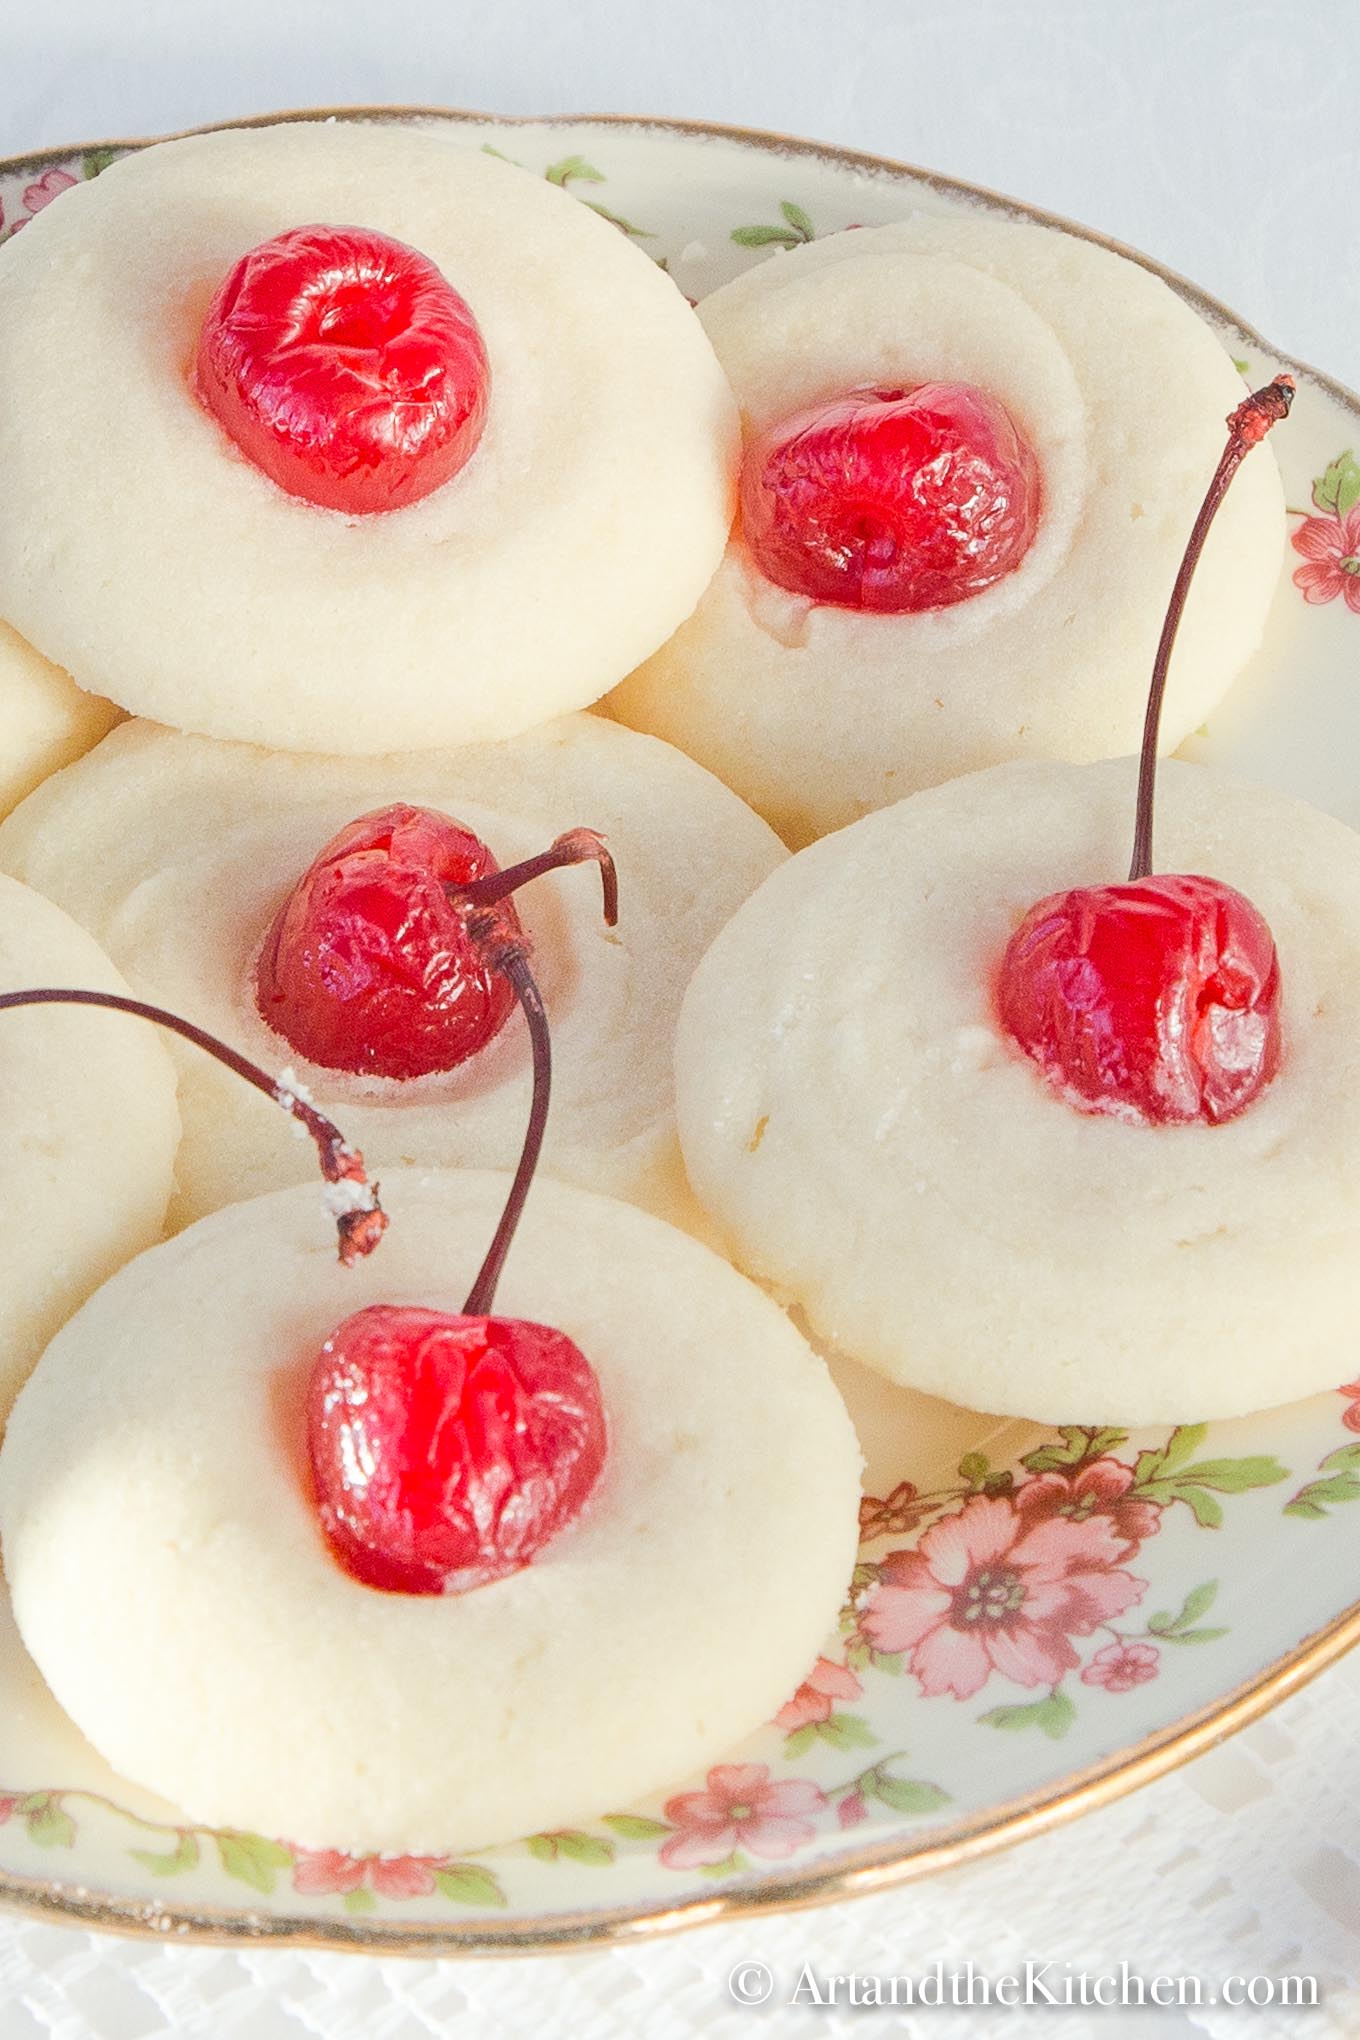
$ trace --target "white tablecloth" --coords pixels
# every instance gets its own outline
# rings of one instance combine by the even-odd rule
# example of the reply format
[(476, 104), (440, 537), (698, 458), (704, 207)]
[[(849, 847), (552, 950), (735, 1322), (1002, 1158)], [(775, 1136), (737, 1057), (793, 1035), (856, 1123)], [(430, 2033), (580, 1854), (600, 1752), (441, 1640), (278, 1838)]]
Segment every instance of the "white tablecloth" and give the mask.
[[(302, 105), (422, 101), (518, 112), (613, 110), (702, 117), (806, 133), (890, 154), (1018, 194), (1141, 246), (1230, 304), (1284, 349), (1360, 386), (1360, 280), (1352, 224), (1360, 171), (1360, 8), (1340, 0), (812, 0), (512, 0), (193, 0), (0, 0), (0, 154)], [(1360, 2026), (1360, 1842), (1360, 1663), (1341, 1666), (1241, 1738), (1139, 1795), (1013, 1853), (871, 1900), (579, 1958), (446, 1964), (125, 1944), (0, 1916), (0, 2040), (155, 2040), (172, 2034), (196, 2040), (415, 2040), (438, 2033), (638, 2037), (899, 2033), (931, 2040), (1053, 2031), (1068, 2036), (1355, 2036)], [(1222, 1978), (1278, 1969), (1319, 1976), (1325, 2003), (1316, 2014), (1262, 2010), (853, 2013), (788, 2004), (800, 1971), (916, 1974), (969, 1961), (992, 1976), (1046, 1961), (1079, 1969), (1199, 1975), (1206, 1996)], [(736, 1964), (767, 1962), (775, 1992), (760, 2010), (734, 2006), (726, 1982)]]

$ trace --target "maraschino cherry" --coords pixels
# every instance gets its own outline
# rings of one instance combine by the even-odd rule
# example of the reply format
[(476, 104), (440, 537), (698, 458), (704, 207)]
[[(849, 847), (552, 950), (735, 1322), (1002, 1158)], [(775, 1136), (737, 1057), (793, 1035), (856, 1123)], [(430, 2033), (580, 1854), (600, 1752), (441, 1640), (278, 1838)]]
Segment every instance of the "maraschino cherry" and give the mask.
[(1207, 876), (1152, 874), (1152, 834), (1160, 716), (1172, 649), (1192, 576), (1215, 512), (1244, 456), (1291, 407), (1294, 379), (1284, 374), (1243, 401), (1228, 419), (1229, 439), (1191, 533), (1174, 587), (1155, 659), (1142, 745), (1133, 854), (1128, 883), (1076, 888), (1046, 897), (1029, 910), (1007, 946), (996, 987), (1000, 1017), (1007, 1031), (1072, 1106), (1146, 1125), (1220, 1123), (1246, 1109), (1275, 1075), (1281, 1057), (1280, 970), (1271, 931), (1255, 906), (1233, 887)]
[(1034, 451), (1000, 400), (967, 384), (932, 382), (904, 388), (866, 387), (801, 412), (771, 428), (750, 446), (743, 461), (740, 495), (742, 535), (758, 567), (773, 583), (818, 603), (893, 614), (942, 608), (982, 592), (1016, 568), (1033, 541), (1041, 509), (1041, 477)]
[(495, 904), (480, 910), (502, 920), (487, 955), (509, 981), (527, 1019), (533, 1050), (533, 1100), (521, 1157), (496, 1235), (459, 1315), (413, 1306), (374, 1305), (347, 1319), (327, 1340), (313, 1368), (308, 1395), (308, 1441), (319, 1515), (337, 1559), (354, 1577), (375, 1588), (427, 1594), (460, 1592), (517, 1571), (578, 1515), (601, 1475), (608, 1444), (598, 1381), (586, 1357), (564, 1333), (534, 1322), (491, 1315), (496, 1288), (537, 1167), (550, 1102), (551, 1048), (547, 1019), (522, 940)]
[(361, 1153), (350, 1146), (336, 1126), (285, 1075), (275, 1079), (255, 1063), (198, 1026), (169, 1011), (125, 995), (85, 989), (35, 988), (0, 993), (0, 1012), (47, 1005), (64, 1005), (106, 1010), (146, 1020), (200, 1048), (286, 1110), (313, 1139), (327, 1189), (327, 1204), (337, 1224), (340, 1261), (348, 1267), (374, 1250), (389, 1222), (380, 1205), (377, 1184), (369, 1184)]
[(401, 1081), (456, 1068), (490, 1043), (515, 1007), (517, 993), (501, 962), (513, 947), (527, 955), (527, 942), (510, 897), (520, 886), (550, 870), (592, 860), (601, 866), (606, 921), (612, 926), (618, 910), (613, 864), (599, 834), (586, 829), (569, 830), (538, 856), (501, 871), (488, 847), (465, 826), (434, 810), (398, 804), (354, 820), (326, 845), (287, 896), (267, 935), (255, 971), (256, 1004), (263, 1019), (307, 1061), (323, 1068)]
[[(310, 1373), (306, 1407), (308, 1450), (320, 1522), (339, 1564), (368, 1587), (422, 1594), (460, 1592), (518, 1570), (578, 1515), (600, 1478), (607, 1452), (607, 1427), (598, 1381), (586, 1357), (567, 1335), (543, 1324), (491, 1314), (497, 1286), (537, 1168), (550, 1105), (551, 1046), (548, 1022), (522, 937), (512, 930), (486, 939), (525, 1014), (533, 1050), (533, 1101), (522, 1151), (500, 1223), (460, 1314), (409, 1305), (373, 1304), (348, 1318), (328, 1337)], [(80, 989), (39, 988), (0, 993), (0, 1011), (50, 1004), (100, 1008), (149, 1020), (203, 1049), (292, 1114), (316, 1142), (345, 1266), (374, 1251), (388, 1223), (359, 1154), (287, 1076), (277, 1079), (199, 1027), (163, 1009), (123, 995)], [(504, 925), (500, 900), (478, 909), (491, 924)]]
[(488, 409), (490, 375), (486, 351), (471, 308), (428, 258), (406, 245), (368, 228), (310, 225), (281, 234), (244, 255), (219, 287), (200, 332), (195, 378), (200, 399), (247, 458), (290, 495), (352, 516), (392, 510), (417, 502), (450, 480), (470, 459), (480, 440)]

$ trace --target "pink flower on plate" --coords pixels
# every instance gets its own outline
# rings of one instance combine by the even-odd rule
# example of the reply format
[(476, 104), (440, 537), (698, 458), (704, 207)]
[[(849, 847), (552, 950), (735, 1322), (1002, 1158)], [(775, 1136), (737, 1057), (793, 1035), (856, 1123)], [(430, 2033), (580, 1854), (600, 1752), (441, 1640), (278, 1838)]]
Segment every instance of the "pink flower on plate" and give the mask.
[(1341, 594), (1351, 612), (1360, 614), (1360, 503), (1341, 516), (1309, 517), (1291, 535), (1291, 543), (1307, 563), (1294, 571), (1293, 581), (1310, 604), (1325, 604)]
[(867, 1817), (868, 1809), (864, 1794), (858, 1790), (852, 1790), (841, 1799), (838, 1806), (838, 1818), (840, 1827), (844, 1830), (860, 1823)]
[(0, 1825), (4, 1825), (11, 1817), (19, 1803), (19, 1795), (6, 1797), (0, 1796)]
[(1127, 1495), (1134, 1478), (1133, 1469), (1111, 1456), (1090, 1461), (1073, 1472), (1057, 1469), (1028, 1478), (1015, 1493), (1016, 1506), (1027, 1516), (1059, 1516), (1082, 1522), (1094, 1516), (1108, 1516), (1116, 1535), (1125, 1543), (1125, 1558), (1160, 1528), (1161, 1505)]
[(1103, 1687), (1111, 1693), (1122, 1693), (1157, 1677), (1160, 1665), (1160, 1653), (1154, 1645), (1141, 1641), (1127, 1641), (1122, 1639), (1098, 1651), (1080, 1674), (1084, 1683)]
[(436, 1890), (434, 1871), (443, 1866), (443, 1858), (365, 1856), (355, 1857), (336, 1851), (296, 1851), (292, 1886), (297, 1892), (309, 1895), (340, 1893), (347, 1894), (366, 1887), (383, 1898), (402, 1899), (429, 1896)]
[(835, 1700), (859, 1698), (863, 1685), (852, 1670), (820, 1656), (806, 1679), (774, 1717), (775, 1724), (787, 1733), (829, 1720)]
[(1360, 1432), (1360, 1379), (1344, 1385), (1337, 1392), (1348, 1399), (1348, 1405), (1342, 1416), (1342, 1422), (1348, 1428)]
[(59, 169), (52, 169), (41, 178), (26, 188), (22, 194), (25, 210), (31, 216), (39, 212), (65, 191), (73, 187), (78, 181), (72, 174)]
[(996, 1671), (1021, 1687), (1052, 1686), (1080, 1662), (1069, 1637), (1088, 1634), (1141, 1599), (1146, 1583), (1118, 1567), (1128, 1548), (1110, 1515), (1037, 1517), (1005, 1497), (978, 1496), (926, 1532), (916, 1550), (893, 1551), (882, 1563), (880, 1580), (865, 1597), (861, 1626), (872, 1646), (883, 1653), (907, 1653), (907, 1665), (926, 1696), (972, 1697)]
[(679, 1794), (664, 1803), (664, 1816), (677, 1830), (660, 1846), (660, 1860), (672, 1869), (693, 1868), (723, 1862), (740, 1847), (761, 1858), (786, 1858), (815, 1833), (810, 1818), (827, 1805), (825, 1794), (810, 1780), (771, 1781), (765, 1764), (718, 1765), (708, 1771), (706, 1790)]

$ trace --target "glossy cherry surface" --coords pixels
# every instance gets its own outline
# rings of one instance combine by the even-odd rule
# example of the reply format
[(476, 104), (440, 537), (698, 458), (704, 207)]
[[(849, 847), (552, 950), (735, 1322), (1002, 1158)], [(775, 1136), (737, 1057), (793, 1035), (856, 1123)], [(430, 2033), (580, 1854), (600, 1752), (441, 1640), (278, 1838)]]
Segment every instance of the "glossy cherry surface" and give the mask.
[(933, 382), (910, 388), (865, 387), (783, 420), (753, 443), (743, 459), (740, 529), (759, 569), (775, 584), (820, 603), (880, 612), (922, 611), (952, 605), (984, 591), (1018, 566), (1033, 541), (1041, 510), (1041, 479), (1036, 455), (1001, 402), (968, 384)]
[[(470, 926), (470, 908), (447, 891), (500, 869), (489, 850), (469, 829), (433, 810), (398, 804), (353, 821), (323, 849), (283, 903), (267, 936), (256, 969), (256, 1002), (263, 1019), (300, 1055), (323, 1068), (404, 1080), (457, 1067), (494, 1039), (515, 1006), (515, 992), (488, 946)], [(522, 933), (513, 905), (505, 899), (495, 907), (500, 930), (511, 937)]]
[(1280, 972), (1271, 930), (1253, 904), (1229, 885), (1201, 876), (1173, 875), (1055, 894), (1033, 906), (1008, 944), (997, 983), (1000, 1018), (1010, 1034), (1073, 1106), (1149, 1125), (1221, 1122), (1244, 1110), (1277, 1072), (1281, 1053)]
[(402, 243), (369, 229), (311, 225), (281, 234), (244, 255), (218, 289), (201, 330), (195, 367), (199, 397), (244, 455), (289, 494), (352, 516), (392, 510), (418, 501), (451, 479), (471, 457), (481, 436), (488, 408), (490, 376), (486, 351), (472, 311), (430, 260)]
[(345, 1570), (372, 1587), (423, 1594), (464, 1591), (520, 1569), (578, 1515), (599, 1478), (606, 1457), (606, 1427), (597, 1380), (587, 1360), (565, 1334), (528, 1321), (378, 1304), (352, 1315), (329, 1337), (311, 1375), (307, 1408), (309, 1453), (321, 1523)]

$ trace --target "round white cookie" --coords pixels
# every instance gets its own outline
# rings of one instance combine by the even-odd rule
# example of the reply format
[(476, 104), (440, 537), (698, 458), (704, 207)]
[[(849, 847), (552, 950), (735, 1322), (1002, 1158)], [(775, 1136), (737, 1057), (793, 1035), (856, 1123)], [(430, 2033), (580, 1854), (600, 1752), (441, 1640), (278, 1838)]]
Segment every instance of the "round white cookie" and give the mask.
[[(512, 1166), (524, 1135), (531, 1075), (527, 1031), (517, 1014), (486, 1049), (459, 1069), (407, 1082), (359, 1078), (311, 1066), (263, 1022), (253, 999), (255, 957), (282, 901), (325, 844), (350, 820), (399, 800), (437, 808), (475, 829), (503, 866), (546, 848), (560, 831), (583, 824), (605, 833), (620, 873), (620, 924), (605, 928), (597, 871), (573, 869), (537, 880), (516, 897), (553, 1027), (555, 1078), (545, 1163), (554, 1174), (652, 1207), (675, 1221), (695, 1221), (674, 1128), (671, 1047), (680, 1001), (696, 963), (727, 918), (785, 854), (771, 831), (727, 789), (678, 751), (598, 717), (579, 714), (498, 746), (366, 760), (300, 757), (180, 735), (148, 723), (128, 722), (78, 764), (49, 781), (0, 828), (0, 865), (57, 900), (100, 939), (139, 992), (223, 1036), (271, 1068), (288, 1062), (382, 1176), (392, 1164)], [(175, 1223), (310, 1175), (312, 1152), (276, 1108), (206, 1057), (176, 1043), (184, 1123)]]
[[(438, 133), (400, 125), (308, 122), (190, 137), (133, 153), (41, 214), (0, 256), (0, 611), (84, 686), (173, 726), (295, 750), (364, 753), (497, 739), (594, 700), (660, 643), (691, 610), (720, 557), (729, 522), (737, 429), (732, 399), (707, 338), (669, 277), (612, 226), (552, 184)], [(489, 354), (492, 399), (482, 442), (463, 471), (424, 501), (392, 513), (348, 518), (288, 496), (236, 451), (190, 385), (198, 333), (215, 290), (242, 254), (290, 227), (315, 222), (373, 227), (422, 251), (472, 306)]]
[[(1000, 397), (1034, 447), (1042, 472), (1044, 505), (1035, 542), (1018, 568), (983, 594), (942, 610), (892, 616), (810, 604), (768, 582), (735, 532), (721, 568), (691, 620), (610, 699), (613, 714), (680, 745), (743, 794), (791, 843), (803, 842), (922, 787), (1016, 756), (1101, 759), (1137, 748), (1152, 658), (1181, 551), (1225, 440), (1224, 419), (1246, 390), (1215, 335), (1165, 284), (1135, 263), (1069, 234), (982, 217), (920, 215), (898, 225), (843, 233), (768, 260), (705, 299), (699, 309), (753, 434), (817, 401), (863, 386), (959, 379)], [(1284, 530), (1282, 488), (1271, 451), (1254, 452), (1213, 528), (1182, 625), (1162, 729), (1168, 751), (1203, 721), (1257, 645), (1282, 565)]]
[[(47, 1007), (0, 1012), (0, 1423), (49, 1339), (85, 1298), (123, 1263), (160, 1238), (171, 1188), (178, 1127), (173, 1066), (155, 1030), (143, 1021), (105, 1012)], [(50, 901), (10, 878), (0, 877), (0, 992), (51, 987), (127, 993), (128, 987), (90, 935)]]
[(459, 1596), (386, 1594), (354, 1581), (330, 1555), (310, 1498), (305, 1451), (305, 1382), (323, 1341), (347, 1314), (380, 1300), (459, 1310), (509, 1186), (506, 1175), (397, 1172), (383, 1186), (392, 1226), (378, 1251), (354, 1271), (341, 1270), (316, 1189), (297, 1188), (225, 1210), (139, 1260), (104, 1288), (53, 1343), (16, 1409), (0, 1458), (0, 1534), (15, 1613), (26, 1644), (62, 1705), (113, 1767), (206, 1821), (364, 1853), (462, 1851), (590, 1819), (673, 1783), (764, 1722), (795, 1687), (833, 1627), (855, 1558), (860, 1455), (848, 1417), (821, 1362), (771, 1301), (704, 1247), (635, 1209), (554, 1183), (536, 1187), (497, 1299), (497, 1313), (553, 1324), (579, 1344), (599, 1378), (610, 1439), (605, 1471), (581, 1515), (522, 1572)]
[(953, 782), (878, 813), (790, 859), (739, 911), (704, 959), (686, 998), (677, 1039), (678, 1117), (690, 1179), (744, 1267), (802, 1306), (815, 1333), (896, 1380), (978, 1409), (1052, 1422), (1162, 1424), (1232, 1415), (1320, 1391), (1348, 1373), (1360, 1300), (1360, 835), (1302, 803), (1175, 760), (1161, 767), (1156, 868), (1214, 875), (1244, 891), (1272, 926), (1283, 976), (1283, 1060), (1275, 1079), (1241, 1116), (1218, 1126), (1149, 1127), (1074, 1110), (999, 1026), (995, 979), (1008, 939), (1029, 907), (1058, 889), (1122, 880), (1127, 869), (1136, 769), (1120, 760), (1095, 766), (1016, 763)]
[(120, 719), (113, 705), (78, 688), (66, 673), (49, 662), (5, 623), (0, 620), (0, 817), (8, 812), (43, 779), (90, 748)]

